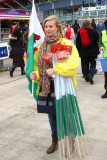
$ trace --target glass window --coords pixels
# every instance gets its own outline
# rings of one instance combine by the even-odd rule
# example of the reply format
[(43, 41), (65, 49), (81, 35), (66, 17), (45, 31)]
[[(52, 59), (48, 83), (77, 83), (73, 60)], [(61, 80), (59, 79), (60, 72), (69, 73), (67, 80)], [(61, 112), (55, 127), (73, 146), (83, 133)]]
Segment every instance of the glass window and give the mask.
[(99, 12), (98, 10), (98, 15), (102, 15), (105, 14), (105, 10), (100, 10)]
[(91, 10), (90, 15), (97, 15), (97, 11), (92, 11)]

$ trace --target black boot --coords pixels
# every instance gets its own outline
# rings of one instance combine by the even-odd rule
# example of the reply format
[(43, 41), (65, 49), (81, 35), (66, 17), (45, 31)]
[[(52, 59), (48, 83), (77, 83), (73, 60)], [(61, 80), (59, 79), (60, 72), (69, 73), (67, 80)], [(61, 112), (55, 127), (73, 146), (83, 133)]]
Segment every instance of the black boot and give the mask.
[(24, 67), (21, 67), (21, 75), (25, 75)]
[(89, 73), (87, 77), (89, 81), (91, 84), (94, 84), (93, 78), (92, 78), (90, 74)]
[(13, 73), (15, 69), (15, 66), (13, 66), (11, 71), (10, 72), (10, 76), (13, 77)]
[(100, 97), (103, 98), (107, 98), (107, 91)]

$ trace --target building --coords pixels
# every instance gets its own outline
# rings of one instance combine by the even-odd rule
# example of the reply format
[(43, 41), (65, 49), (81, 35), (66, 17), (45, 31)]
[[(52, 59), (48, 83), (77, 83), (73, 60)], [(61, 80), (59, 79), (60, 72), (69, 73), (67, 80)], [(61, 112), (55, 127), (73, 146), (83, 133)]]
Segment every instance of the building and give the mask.
[(48, 16), (53, 14), (57, 15), (60, 19), (61, 22), (68, 21), (70, 22), (75, 20), (79, 20), (80, 24), (82, 20), (87, 18), (92, 19), (93, 17), (96, 21), (96, 23), (98, 23), (98, 19), (106, 19), (107, 17), (107, 0), (35, 0), (37, 12), (40, 19), (40, 21), (42, 21)]
[[(41, 23), (47, 16), (54, 14), (58, 16), (59, 17), (61, 22), (67, 21), (72, 22), (70, 21), (78, 20), (80, 21), (84, 19), (88, 18), (92, 19), (93, 17), (98, 23), (98, 19), (103, 19), (107, 18), (107, 0), (35, 0), (36, 9)], [(32, 0), (0, 0), (0, 8), (20, 9), (27, 10), (31, 10), (32, 2)]]

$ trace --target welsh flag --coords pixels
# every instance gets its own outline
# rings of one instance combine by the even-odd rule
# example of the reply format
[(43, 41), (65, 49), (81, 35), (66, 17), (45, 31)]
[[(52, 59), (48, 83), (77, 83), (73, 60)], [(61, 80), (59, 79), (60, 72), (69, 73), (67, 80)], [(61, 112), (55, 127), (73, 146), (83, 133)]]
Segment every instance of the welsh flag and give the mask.
[[(35, 99), (37, 100), (36, 92), (38, 84), (33, 82), (30, 78), (30, 73), (34, 71), (34, 56), (36, 49), (37, 51), (37, 46), (43, 41), (44, 37), (44, 33), (41, 26), (37, 16), (36, 10), (34, 2), (34, 0), (32, 2), (32, 10), (30, 19), (29, 32), (29, 37), (27, 51), (28, 56), (26, 64), (26, 75), (29, 82), (29, 89)], [(35, 64), (36, 68), (38, 64)]]

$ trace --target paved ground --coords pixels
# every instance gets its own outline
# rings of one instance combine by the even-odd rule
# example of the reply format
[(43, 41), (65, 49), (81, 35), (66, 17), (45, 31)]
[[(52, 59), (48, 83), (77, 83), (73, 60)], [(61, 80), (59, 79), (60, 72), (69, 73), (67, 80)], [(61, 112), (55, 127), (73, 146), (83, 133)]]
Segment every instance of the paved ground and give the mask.
[[(15, 71), (13, 79), (9, 77), (9, 71), (4, 72), (0, 72), (0, 160), (58, 160), (58, 151), (57, 151), (51, 155), (47, 155), (46, 152), (47, 147), (50, 145), (51, 140), (50, 129), (48, 121), (47, 115), (43, 114), (37, 114), (36, 109), (36, 103), (30, 93), (28, 89), (28, 83), (26, 77), (20, 75), (20, 67)], [(103, 74), (97, 74), (94, 79), (96, 84), (92, 85), (86, 83), (82, 77), (80, 66), (77, 75), (78, 84), (76, 90), (79, 105), (81, 112), (82, 118), (84, 123), (86, 134), (87, 143), (89, 150), (90, 155), (85, 157), (85, 160), (107, 160), (107, 99), (100, 99), (101, 95), (105, 92), (103, 87), (104, 81)], [(72, 156), (72, 160), (78, 160), (75, 150)]]

